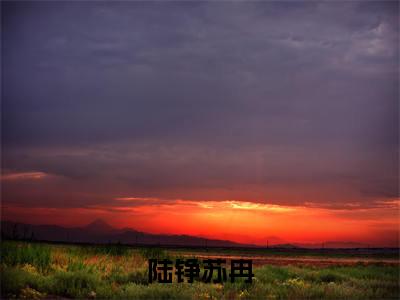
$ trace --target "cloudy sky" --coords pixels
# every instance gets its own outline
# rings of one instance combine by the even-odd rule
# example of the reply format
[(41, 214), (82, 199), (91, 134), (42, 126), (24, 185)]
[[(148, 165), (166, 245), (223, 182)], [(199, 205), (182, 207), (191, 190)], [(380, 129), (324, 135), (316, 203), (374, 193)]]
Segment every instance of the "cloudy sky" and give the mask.
[[(398, 179), (399, 8), (397, 2), (225, 2), (2, 2), (2, 219), (44, 223), (56, 223), (72, 226), (86, 223), (99, 216), (118, 227), (128, 226), (151, 232), (184, 233), (216, 237), (226, 236), (237, 241), (259, 242), (272, 235), (282, 240), (315, 242), (324, 239), (370, 241), (373, 235), (383, 237), (376, 244), (398, 244)], [(301, 227), (325, 223), (318, 231), (297, 232)], [(225, 225), (234, 218), (256, 220), (254, 224), (244, 221), (242, 225)], [(177, 226), (174, 218), (180, 218), (186, 229)], [(344, 226), (334, 230), (339, 220)]]

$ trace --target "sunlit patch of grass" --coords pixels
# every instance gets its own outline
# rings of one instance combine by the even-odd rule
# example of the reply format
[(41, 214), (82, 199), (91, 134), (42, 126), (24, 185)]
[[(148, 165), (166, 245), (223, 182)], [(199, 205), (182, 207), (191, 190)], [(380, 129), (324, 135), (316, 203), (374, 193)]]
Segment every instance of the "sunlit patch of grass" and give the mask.
[(38, 291), (27, 286), (28, 287), (23, 288), (20, 292), (19, 297), (22, 299), (40, 299), (45, 297), (47, 295), (44, 293), (42, 293)]
[(51, 269), (53, 270), (62, 271), (66, 271), (67, 268), (71, 258), (69, 256), (64, 248), (53, 248), (51, 254)]
[(36, 267), (30, 264), (27, 263), (22, 266), (21, 265), (21, 270), (22, 270), (28, 273), (36, 275), (39, 275), (39, 273)]

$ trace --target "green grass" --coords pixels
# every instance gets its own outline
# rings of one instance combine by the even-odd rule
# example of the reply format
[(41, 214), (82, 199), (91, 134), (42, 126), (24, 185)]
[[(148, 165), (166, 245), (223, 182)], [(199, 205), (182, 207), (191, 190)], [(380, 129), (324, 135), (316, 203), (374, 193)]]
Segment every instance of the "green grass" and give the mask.
[(68, 251), (71, 255), (80, 256), (84, 256), (91, 255), (89, 256), (98, 255), (123, 256), (129, 254), (131, 250), (128, 246), (124, 245), (115, 244), (112, 244), (108, 245), (99, 245), (83, 246), (85, 247), (79, 246), (72, 246), (68, 247)]
[(45, 270), (49, 267), (51, 259), (50, 255), (51, 251), (49, 246), (40, 244), (15, 243), (13, 242), (3, 242), (1, 245), (1, 259), (2, 263), (13, 266), (17, 265), (26, 264), (30, 264), (41, 270)]
[(147, 258), (165, 258), (176, 259), (172, 252), (155, 248), (137, 249), (123, 247), (121, 251), (115, 247), (119, 245), (98, 246), (57, 245), (6, 241), (1, 244), (1, 298), (31, 298), (35, 299), (61, 297), (73, 298), (148, 299), (397, 299), (399, 295), (399, 266), (386, 266), (382, 264), (320, 267), (300, 266), (274, 266), (268, 265), (254, 268), (255, 279), (251, 285), (239, 280), (233, 283), (227, 282), (223, 284), (208, 284), (198, 281), (192, 284), (184, 283), (162, 284), (156, 283), (148, 284)]
[(171, 249), (170, 253), (178, 253), (182, 252), (187, 253), (193, 252), (207, 254), (213, 254), (217, 255), (222, 252), (226, 255), (244, 255), (242, 256), (263, 255), (285, 257), (321, 257), (344, 258), (377, 258), (400, 259), (399, 252), (397, 251), (378, 251), (376, 252), (372, 249), (364, 249), (361, 253), (353, 249), (349, 249), (345, 250), (341, 249), (304, 249), (300, 248), (288, 249), (281, 249), (271, 247), (273, 248), (251, 248), (243, 249), (227, 248), (229, 249), (222, 248), (218, 249), (214, 248), (199, 248), (194, 250), (193, 248), (187, 248)]
[(155, 248), (141, 248), (139, 252), (144, 258), (149, 259), (163, 259), (170, 258), (170, 257), (166, 251), (162, 249), (154, 247)]

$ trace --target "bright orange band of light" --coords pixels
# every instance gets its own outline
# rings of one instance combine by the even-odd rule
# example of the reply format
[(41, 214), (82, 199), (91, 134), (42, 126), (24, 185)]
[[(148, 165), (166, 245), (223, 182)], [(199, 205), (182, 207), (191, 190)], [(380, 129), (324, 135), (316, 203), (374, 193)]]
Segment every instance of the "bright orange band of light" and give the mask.
[(363, 243), (376, 246), (397, 246), (399, 233), (398, 202), (394, 201), (391, 206), (365, 209), (331, 209), (310, 207), (274, 205), (239, 201), (199, 201), (177, 200), (160, 201), (152, 198), (141, 198), (144, 202), (134, 205), (139, 198), (131, 197), (115, 199), (116, 206), (95, 206), (84, 208), (31, 208), (12, 206), (3, 206), (3, 215), (23, 222), (27, 220), (36, 223), (41, 223), (43, 219), (49, 224), (56, 224), (68, 226), (79, 226), (84, 225), (95, 218), (102, 218), (117, 228), (127, 227), (146, 232), (169, 234), (185, 234), (210, 238), (230, 240), (243, 243), (252, 243), (260, 245), (286, 243), (320, 243), (326, 241), (349, 241)]

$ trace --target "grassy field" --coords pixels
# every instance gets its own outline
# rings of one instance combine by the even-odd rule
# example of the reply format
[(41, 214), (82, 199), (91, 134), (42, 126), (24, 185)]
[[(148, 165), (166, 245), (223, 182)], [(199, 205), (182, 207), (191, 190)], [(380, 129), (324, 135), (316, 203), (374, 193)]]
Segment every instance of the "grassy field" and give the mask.
[[(255, 276), (251, 285), (237, 279), (235, 283), (227, 282), (223, 284), (209, 284), (198, 281), (192, 284), (184, 283), (161, 284), (157, 283), (148, 284), (147, 259), (152, 258), (166, 258), (175, 259), (186, 255), (184, 251), (164, 250), (153, 248), (143, 248), (137, 249), (114, 245), (106, 246), (84, 246), (3, 241), (1, 245), (1, 293), (3, 298), (27, 298), (32, 299), (48, 298), (85, 298), (158, 299), (397, 299), (399, 295), (399, 265), (373, 261), (367, 264), (354, 260), (352, 264), (339, 264), (326, 266), (297, 263), (303, 258), (297, 258), (296, 265), (257, 265), (253, 271)], [(186, 256), (196, 256), (192, 249)]]

